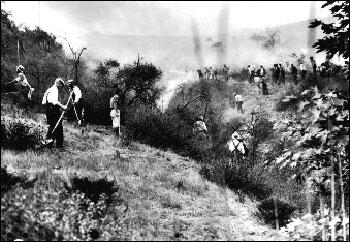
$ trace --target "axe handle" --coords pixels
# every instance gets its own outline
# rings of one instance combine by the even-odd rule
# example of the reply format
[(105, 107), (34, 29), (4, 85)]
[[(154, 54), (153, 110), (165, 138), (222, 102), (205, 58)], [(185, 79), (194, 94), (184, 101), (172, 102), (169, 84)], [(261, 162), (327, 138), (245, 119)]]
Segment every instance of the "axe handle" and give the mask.
[[(58, 126), (58, 125), (63, 117), (63, 116), (66, 111), (67, 110), (64, 110), (61, 115), (53, 130), (51, 134), (53, 134), (56, 129)], [(72, 92), (73, 93), (72, 91), (67, 102), (66, 106), (68, 106), (69, 103), (72, 96)]]

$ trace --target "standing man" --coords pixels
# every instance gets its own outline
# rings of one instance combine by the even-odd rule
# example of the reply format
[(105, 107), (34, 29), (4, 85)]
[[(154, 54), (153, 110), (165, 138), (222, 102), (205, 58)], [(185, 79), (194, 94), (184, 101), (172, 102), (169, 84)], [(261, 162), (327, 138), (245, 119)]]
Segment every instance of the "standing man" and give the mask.
[(280, 79), (279, 83), (285, 84), (285, 70), (282, 64), (279, 64), (280, 70)]
[(262, 90), (263, 95), (268, 95), (268, 92), (267, 85), (264, 78), (261, 80), (261, 84)]
[(241, 94), (239, 94), (235, 96), (235, 101), (237, 105), (237, 111), (241, 111), (242, 115), (244, 112), (242, 107), (243, 103), (243, 98)]
[(113, 122), (113, 129), (115, 134), (117, 138), (118, 141), (120, 137), (120, 111), (118, 108), (118, 103), (119, 97), (117, 93), (117, 91), (115, 91), (115, 95), (114, 96), (110, 98), (110, 116)]
[(255, 66), (253, 65), (251, 65), (250, 70), (250, 80), (249, 78), (250, 83), (253, 83), (255, 75)]
[(224, 64), (223, 73), (224, 71), (224, 77), (225, 81), (228, 81), (229, 77), (228, 78), (229, 67), (225, 65), (227, 64)]
[(212, 79), (217, 80), (218, 70), (216, 67), (213, 72), (214, 74), (214, 78)]
[(291, 74), (292, 80), (294, 85), (297, 85), (298, 84), (297, 75), (297, 69), (295, 65), (293, 64), (291, 64)]
[[(51, 140), (56, 141), (56, 148), (63, 148), (63, 140), (64, 142), (63, 131), (62, 121), (61, 119), (58, 125), (57, 122), (59, 121), (61, 114), (60, 109), (66, 110), (67, 106), (60, 103), (58, 99), (59, 99), (59, 91), (65, 86), (64, 82), (61, 78), (57, 78), (53, 86), (46, 90), (43, 97), (42, 104), (46, 106), (46, 119), (49, 126), (46, 137), (46, 140)], [(56, 125), (57, 124), (56, 130), (53, 130)]]
[(262, 78), (260, 78), (258, 72), (254, 78), (254, 83), (256, 84), (257, 88), (257, 94), (261, 94), (261, 82)]
[(209, 72), (210, 70), (210, 75), (209, 79), (213, 80), (214, 78), (214, 72), (212, 67), (210, 67)]
[(199, 78), (199, 80), (202, 80), (203, 78), (203, 74), (201, 70), (199, 68), (197, 71)]
[(313, 69), (313, 73), (316, 78), (316, 74), (317, 68), (316, 62), (313, 57), (310, 57), (311, 64)]
[(210, 78), (210, 71), (208, 67), (205, 67), (205, 79), (209, 80)]
[(67, 85), (69, 89), (69, 92), (72, 92), (73, 107), (75, 115), (78, 121), (78, 125), (80, 126), (84, 126), (85, 125), (85, 121), (84, 117), (85, 111), (84, 107), (85, 107), (84, 101), (82, 97), (82, 93), (81, 91), (76, 85), (72, 79), (67, 81)]
[(233, 92), (231, 99), (232, 108), (234, 109), (236, 106), (236, 92)]
[(258, 76), (263, 79), (264, 79), (266, 74), (266, 70), (264, 69), (263, 65), (261, 65), (259, 70), (257, 72)]
[(306, 76), (307, 71), (305, 66), (303, 66), (305, 65), (301, 63), (299, 67), (301, 74), (301, 80), (304, 80), (305, 82)]
[(251, 78), (250, 80), (251, 76), (251, 69), (250, 65), (247, 66), (248, 70), (248, 79), (251, 84)]
[(280, 84), (280, 78), (279, 80), (280, 76), (280, 69), (278, 65), (279, 64), (274, 64), (274, 84)]

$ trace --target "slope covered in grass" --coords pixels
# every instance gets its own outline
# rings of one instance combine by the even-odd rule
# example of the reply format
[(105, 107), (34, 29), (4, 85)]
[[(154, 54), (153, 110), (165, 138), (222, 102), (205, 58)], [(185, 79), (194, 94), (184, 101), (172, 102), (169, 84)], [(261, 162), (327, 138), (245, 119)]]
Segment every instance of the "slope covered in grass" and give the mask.
[[(79, 239), (93, 238), (97, 234), (99, 239), (166, 240), (260, 240), (287, 239), (276, 235), (274, 230), (258, 221), (253, 215), (256, 211), (256, 204), (247, 198), (244, 204), (238, 201), (238, 196), (227, 189), (207, 181), (199, 175), (199, 166), (195, 161), (175, 154), (169, 151), (162, 151), (142, 144), (131, 142), (127, 145), (116, 142), (109, 129), (101, 126), (88, 126), (87, 131), (83, 135), (80, 129), (73, 124), (64, 123), (65, 145), (65, 150), (45, 149), (39, 151), (29, 150), (20, 152), (1, 148), (1, 167), (13, 176), (24, 177), (34, 182), (31, 187), (21, 188), (14, 186), (2, 198), (2, 218), (9, 214), (10, 208), (3, 209), (12, 193), (26, 194), (26, 197), (18, 198), (23, 203), (21, 208), (24, 214), (35, 214), (42, 215), (49, 212), (52, 199), (63, 190), (72, 191), (79, 190), (92, 200), (87, 191), (98, 193), (99, 189), (108, 193), (107, 186), (117, 195), (117, 199), (108, 204), (106, 208), (111, 216), (121, 211), (123, 215), (119, 217), (119, 223), (122, 228), (115, 230), (112, 226), (118, 226), (97, 219), (97, 224), (88, 225), (89, 232), (87, 237), (81, 232), (74, 234), (72, 228), (65, 228), (70, 232), (54, 235), (50, 238)], [(26, 237), (32, 239), (43, 238), (31, 231), (25, 231), (25, 228), (31, 228), (35, 225), (18, 228), (23, 221), (18, 221), (8, 216), (2, 222), (1, 239), (16, 237)], [(28, 201), (32, 193), (39, 194), (47, 199)], [(27, 118), (32, 122), (43, 123), (43, 115), (38, 115), (35, 119)], [(2, 116), (10, 116), (11, 110), (3, 109)], [(32, 206), (25, 204), (35, 204), (41, 202), (40, 211)], [(25, 224), (33, 223), (34, 218), (25, 220)], [(68, 193), (68, 198), (76, 193)], [(45, 220), (40, 221), (47, 227)], [(84, 183), (87, 189), (83, 191)]]

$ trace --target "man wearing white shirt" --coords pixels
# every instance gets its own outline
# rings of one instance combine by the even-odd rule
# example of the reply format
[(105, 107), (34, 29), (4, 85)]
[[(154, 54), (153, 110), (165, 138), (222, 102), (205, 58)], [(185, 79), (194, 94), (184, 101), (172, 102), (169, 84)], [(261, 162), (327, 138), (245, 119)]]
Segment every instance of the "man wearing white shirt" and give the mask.
[(118, 108), (118, 102), (119, 96), (117, 93), (117, 91), (115, 91), (115, 95), (110, 98), (110, 116), (112, 120), (113, 124), (113, 128), (116, 138), (119, 139), (120, 137), (121, 132), (120, 125), (120, 120), (121, 116), (120, 115), (120, 111)]
[(237, 105), (237, 111), (241, 111), (243, 115), (244, 112), (242, 107), (243, 103), (243, 98), (241, 94), (239, 94), (235, 96), (235, 101)]
[(56, 140), (56, 147), (58, 148), (62, 148), (63, 146), (63, 130), (62, 121), (58, 124), (56, 129), (53, 134), (52, 132), (57, 123), (59, 119), (61, 114), (60, 109), (67, 110), (67, 106), (60, 103), (59, 100), (59, 89), (60, 89), (64, 86), (64, 82), (61, 78), (57, 78), (53, 86), (46, 90), (43, 97), (42, 104), (46, 106), (46, 117), (47, 123), (49, 126), (46, 137), (46, 140)]
[(301, 79), (304, 80), (305, 80), (307, 71), (305, 66), (303, 66), (305, 65), (301, 63), (299, 67), (301, 74)]

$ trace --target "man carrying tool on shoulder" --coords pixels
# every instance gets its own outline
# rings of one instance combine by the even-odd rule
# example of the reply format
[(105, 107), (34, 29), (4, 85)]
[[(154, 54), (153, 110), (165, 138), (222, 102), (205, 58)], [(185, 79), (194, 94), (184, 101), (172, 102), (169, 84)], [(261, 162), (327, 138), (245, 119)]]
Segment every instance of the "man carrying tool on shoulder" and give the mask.
[(24, 96), (30, 100), (31, 100), (32, 94), (34, 90), (29, 83), (24, 73), (25, 69), (24, 66), (20, 65), (18, 66), (16, 66), (16, 73), (18, 73), (18, 77), (16, 78), (12, 81), (7, 84), (19, 83), (21, 85), (21, 89), (19, 90)]
[(71, 79), (66, 82), (66, 83), (69, 89), (69, 92), (72, 93), (72, 97), (74, 113), (76, 118), (77, 118), (78, 124), (80, 126), (84, 126), (85, 124), (84, 115), (85, 111), (84, 106), (84, 100), (82, 97), (82, 93), (80, 89), (78, 88), (74, 82), (75, 81)]
[[(46, 90), (43, 97), (42, 104), (46, 106), (46, 119), (49, 126), (46, 137), (46, 142), (52, 147), (54, 141), (56, 141), (56, 148), (63, 148), (63, 139), (64, 141), (63, 133), (63, 129), (60, 109), (67, 110), (67, 105), (64, 105), (59, 102), (59, 93), (65, 85), (64, 81), (60, 78), (57, 78), (53, 86)], [(70, 100), (71, 95), (67, 103), (68, 104)]]

